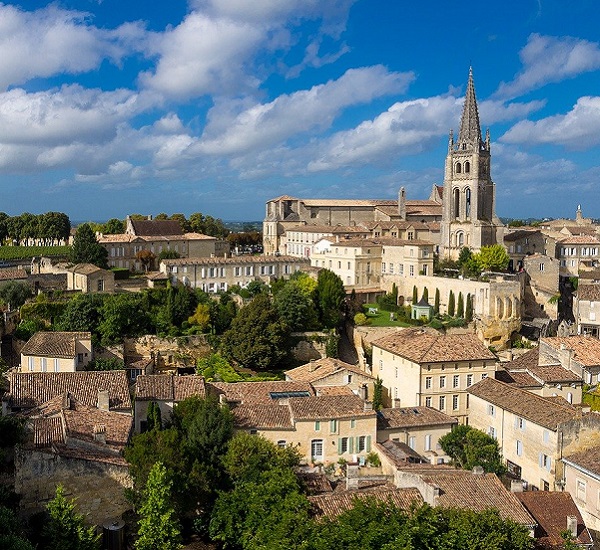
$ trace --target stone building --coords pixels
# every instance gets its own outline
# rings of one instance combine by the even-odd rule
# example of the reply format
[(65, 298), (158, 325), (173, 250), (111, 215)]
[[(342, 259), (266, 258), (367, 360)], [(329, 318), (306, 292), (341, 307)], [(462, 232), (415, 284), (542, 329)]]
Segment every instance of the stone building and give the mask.
[(90, 332), (36, 332), (21, 349), (21, 372), (72, 372), (84, 370), (93, 357), (93, 352)]
[(589, 335), (597, 338), (600, 337), (600, 284), (591, 282), (584, 284), (582, 279), (577, 289), (573, 310), (574, 311), (578, 334)]
[(113, 271), (103, 269), (89, 263), (77, 264), (73, 264), (61, 262), (54, 264), (51, 259), (42, 257), (38, 259), (34, 258), (31, 264), (31, 275), (40, 274), (66, 275), (66, 289), (71, 290), (80, 291), (84, 293), (97, 292), (114, 292), (115, 286)]
[(229, 257), (185, 258), (164, 260), (160, 263), (160, 271), (168, 276), (171, 281), (202, 289), (206, 292), (213, 293), (225, 291), (232, 286), (237, 285), (244, 288), (252, 281), (258, 280), (268, 283), (280, 278), (288, 278), (297, 271), (310, 269), (310, 264), (307, 259), (289, 256), (256, 256), (245, 255)]
[(555, 361), (559, 363), (565, 368), (582, 378), (586, 384), (596, 384), (600, 382), (600, 340), (592, 336), (580, 335), (556, 337), (544, 337), (539, 340), (539, 349), (540, 357), (544, 357), (546, 362)]
[(600, 531), (600, 446), (597, 444), (592, 447), (565, 455), (562, 459), (564, 471), (564, 490), (571, 494), (587, 526), (596, 531)]
[(431, 407), (457, 418), (464, 424), (469, 413), (469, 406), (466, 392), (471, 385), (488, 376), (493, 377), (496, 369), (496, 358), (482, 342), (473, 334), (443, 335), (434, 330), (416, 329), (404, 329), (375, 341), (372, 345), (372, 374), (382, 379), (385, 390), (385, 406), (404, 407), (415, 407), (420, 406)]
[(457, 259), (461, 249), (466, 246), (477, 252), (482, 246), (489, 246), (501, 241), (502, 224), (495, 212), (495, 186), (491, 178), (491, 158), (489, 129), (486, 133), (485, 142), (482, 137), (472, 71), (470, 71), (458, 138), (455, 142), (452, 130), (449, 137), (445, 168), (440, 243), (440, 256)]
[(523, 295), (524, 316), (531, 318), (547, 318), (555, 320), (558, 316), (559, 271), (560, 273), (559, 261), (551, 256), (537, 253), (523, 257), (523, 267), (525, 275), (524, 296)]

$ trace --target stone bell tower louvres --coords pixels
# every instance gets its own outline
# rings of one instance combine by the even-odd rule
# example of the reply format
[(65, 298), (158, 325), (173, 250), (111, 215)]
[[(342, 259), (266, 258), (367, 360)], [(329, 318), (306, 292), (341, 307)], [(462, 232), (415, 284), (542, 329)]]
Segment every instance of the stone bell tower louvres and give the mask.
[(458, 140), (454, 140), (453, 132), (450, 131), (445, 168), (440, 244), (440, 258), (457, 259), (461, 249), (465, 246), (477, 252), (481, 247), (496, 244), (499, 240), (502, 224), (495, 212), (495, 187), (490, 174), (491, 162), (489, 129), (486, 133), (485, 141), (482, 139), (472, 70), (470, 69), (466, 95), (462, 114)]

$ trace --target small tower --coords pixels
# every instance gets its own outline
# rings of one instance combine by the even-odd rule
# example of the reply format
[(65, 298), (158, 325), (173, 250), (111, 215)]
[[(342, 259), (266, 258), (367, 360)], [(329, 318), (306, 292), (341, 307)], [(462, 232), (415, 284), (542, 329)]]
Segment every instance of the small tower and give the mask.
[(456, 259), (464, 246), (477, 251), (483, 246), (495, 244), (498, 240), (497, 233), (502, 224), (495, 214), (495, 186), (491, 178), (490, 170), (491, 162), (489, 129), (486, 133), (485, 142), (482, 138), (472, 70), (470, 67), (467, 88), (457, 140), (450, 130), (445, 168), (440, 250), (443, 257)]
[(406, 195), (405, 188), (401, 187), (398, 194), (398, 215), (401, 220), (406, 220)]

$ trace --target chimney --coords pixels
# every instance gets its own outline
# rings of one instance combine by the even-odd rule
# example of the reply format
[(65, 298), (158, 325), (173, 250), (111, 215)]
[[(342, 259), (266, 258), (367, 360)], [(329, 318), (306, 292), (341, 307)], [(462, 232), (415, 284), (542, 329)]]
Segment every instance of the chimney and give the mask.
[(364, 411), (369, 411), (373, 410), (373, 405), (372, 401), (369, 401), (365, 400), (364, 403)]
[(106, 445), (106, 428), (104, 424), (95, 424), (93, 427), (93, 435), (94, 441), (103, 445)]
[(578, 521), (576, 516), (569, 515), (568, 517), (567, 515), (567, 530), (571, 533), (574, 538), (577, 538), (577, 533)]
[(110, 407), (110, 403), (109, 392), (108, 390), (98, 390), (97, 408), (101, 410), (109, 411)]
[(484, 470), (482, 466), (477, 465), (477, 466), (474, 467), (472, 471), (473, 475), (482, 475), (484, 474)]
[(511, 480), (511, 482), (510, 491), (514, 493), (519, 492), (523, 492), (523, 484), (521, 480)]
[(359, 468), (358, 464), (352, 464), (350, 463), (346, 465), (346, 490), (357, 490), (359, 487)]
[(317, 368), (315, 364), (315, 360), (312, 360), (311, 358), (308, 369), (310, 373), (311, 372), (314, 372), (316, 369)]
[(393, 401), (392, 407), (395, 408), (400, 408), (401, 406), (401, 400), (398, 398), (394, 398)]
[[(368, 389), (366, 384), (362, 384), (359, 388), (359, 397), (365, 401), (367, 400)], [(371, 406), (372, 408), (372, 404), (371, 402)]]
[(152, 219), (152, 215), (148, 215), (147, 218), (148, 221), (152, 221), (153, 217)]

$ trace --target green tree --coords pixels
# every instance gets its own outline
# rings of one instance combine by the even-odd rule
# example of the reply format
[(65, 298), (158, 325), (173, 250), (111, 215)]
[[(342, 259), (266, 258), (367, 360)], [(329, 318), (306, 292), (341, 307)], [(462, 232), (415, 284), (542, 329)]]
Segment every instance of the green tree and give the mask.
[(316, 303), (322, 325), (327, 328), (336, 328), (342, 320), (342, 308), (345, 297), (345, 292), (342, 280), (333, 272), (327, 269), (323, 269), (318, 273), (317, 283), (317, 287), (315, 291), (316, 299)]
[(77, 228), (70, 253), (70, 261), (75, 264), (82, 263), (91, 263), (99, 267), (104, 268), (108, 268), (108, 252), (103, 246), (99, 244), (93, 231), (89, 224), (82, 224)]
[(439, 444), (447, 455), (451, 457), (458, 466), (465, 469), (471, 470), (476, 466), (480, 466), (487, 472), (495, 473), (499, 475), (506, 471), (499, 448), (498, 443), (494, 438), (479, 430), (466, 425), (458, 425), (450, 432), (439, 439)]
[(461, 248), (458, 259), (458, 263), (460, 267), (463, 267), (468, 264), (472, 256), (472, 252), (471, 249), (465, 246), (466, 247)]
[(47, 508), (50, 517), (44, 528), (44, 537), (48, 543), (44, 547), (49, 550), (100, 550), (100, 535), (96, 534), (96, 530), (94, 526), (87, 527), (81, 514), (77, 513), (75, 509), (75, 501), (67, 499), (64, 494), (64, 489), (62, 485), (57, 485), (55, 498), (48, 503)]
[(141, 262), (143, 266), (145, 271), (147, 272), (153, 268), (155, 259), (156, 259), (156, 255), (151, 251), (146, 249), (141, 249), (136, 254), (136, 259)]
[(158, 258), (159, 262), (165, 259), (175, 259), (180, 258), (180, 256), (178, 252), (174, 250), (170, 249), (165, 249), (167, 250), (163, 250), (159, 253)]
[(101, 357), (90, 361), (86, 367), (86, 370), (91, 371), (103, 371), (120, 370), (124, 370), (125, 366), (123, 360), (112, 357), (110, 358), (102, 358)]
[(457, 317), (462, 318), (464, 318), (464, 300), (462, 292), (459, 292), (457, 304)]
[(426, 287), (424, 287), (423, 291), (422, 300), (423, 300), (428, 303), (429, 297), (428, 292), (428, 288)]
[(196, 369), (196, 373), (203, 376), (207, 381), (219, 381), (231, 383), (243, 381), (244, 379), (241, 375), (236, 372), (227, 360), (217, 353), (213, 353), (208, 356), (197, 360)]
[(223, 335), (221, 346), (221, 350), (225, 358), (235, 362), (247, 368), (260, 369), (268, 369), (277, 367), (288, 354), (288, 342), (289, 330), (278, 314), (267, 294), (259, 294), (237, 314), (230, 327)]
[(0, 298), (5, 304), (10, 305), (10, 310), (17, 310), (24, 304), (27, 299), (33, 295), (32, 288), (28, 283), (19, 281), (9, 281), (0, 285)]
[(147, 417), (146, 419), (147, 423), (147, 430), (162, 430), (162, 418), (160, 406), (157, 402), (153, 401), (148, 404)]
[(211, 305), (208, 303), (199, 303), (196, 307), (194, 314), (188, 318), (188, 324), (197, 326), (199, 330), (203, 332), (209, 329), (211, 324)]
[(416, 304), (418, 301), (418, 290), (416, 285), (413, 286), (412, 297), (412, 304)]
[(110, 218), (106, 223), (102, 225), (102, 230), (101, 228), (102, 233), (107, 234), (121, 234), (125, 232), (125, 223), (121, 220), (114, 218)]
[(25, 538), (22, 527), (14, 510), (6, 506), (0, 504), (0, 547), (4, 550), (34, 550), (34, 546)]
[(438, 288), (436, 288), (434, 302), (434, 312), (436, 315), (439, 314), (440, 308), (440, 292)]
[(491, 270), (498, 270), (503, 271), (507, 269), (510, 259), (506, 250), (501, 244), (496, 244), (489, 246), (483, 246), (475, 258), (480, 270), (484, 271)]
[(465, 320), (470, 323), (473, 319), (473, 300), (471, 294), (468, 293), (467, 296), (466, 300), (465, 313)]
[(454, 294), (452, 290), (450, 290), (449, 294), (447, 312), (448, 316), (453, 317), (454, 317), (455, 311), (455, 298)]
[(277, 312), (292, 332), (315, 329), (317, 322), (314, 305), (312, 298), (304, 293), (301, 288), (292, 282), (289, 282), (274, 296), (273, 303)]
[(177, 518), (171, 499), (172, 480), (168, 478), (166, 468), (161, 462), (156, 462), (150, 471), (143, 497), (143, 502), (139, 511), (140, 518), (138, 526), (138, 538), (135, 544), (136, 550), (176, 550), (182, 548), (181, 539), (181, 526)]
[(123, 340), (127, 336), (138, 336), (147, 332), (149, 325), (149, 318), (143, 303), (143, 295), (126, 293), (106, 296), (100, 309), (100, 320), (98, 324), (98, 330), (103, 345), (110, 345)]
[(68, 302), (61, 313), (55, 321), (57, 330), (66, 331), (75, 331), (84, 332), (89, 331), (94, 334), (98, 334), (98, 326), (100, 322), (101, 316), (100, 312), (106, 296), (102, 294), (90, 293), (83, 293), (75, 296)]
[(373, 399), (373, 409), (378, 412), (383, 406), (383, 381), (381, 378), (377, 377), (374, 384)]

